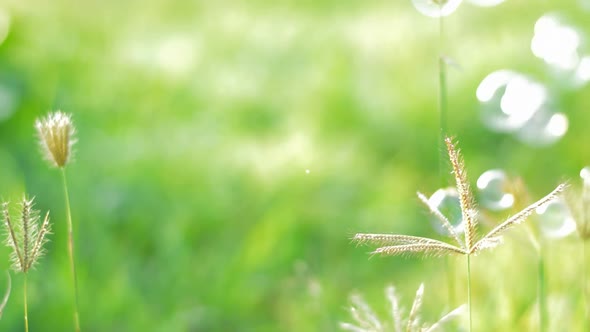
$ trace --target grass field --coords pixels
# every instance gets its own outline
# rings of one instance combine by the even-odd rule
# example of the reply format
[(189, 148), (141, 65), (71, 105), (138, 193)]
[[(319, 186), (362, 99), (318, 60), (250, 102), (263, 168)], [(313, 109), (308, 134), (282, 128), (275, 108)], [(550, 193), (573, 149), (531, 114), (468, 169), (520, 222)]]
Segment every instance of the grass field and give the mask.
[[(386, 321), (390, 314), (384, 290), (394, 284), (403, 307), (409, 312), (417, 288), (424, 282), (423, 321), (433, 322), (467, 300), (465, 257), (374, 257), (369, 254), (375, 247), (357, 246), (350, 240), (357, 233), (392, 233), (444, 239), (433, 227), (428, 210), (416, 196), (416, 190), (430, 197), (438, 188), (455, 185), (440, 138), (439, 105), (439, 56), (442, 50), (447, 60), (447, 134), (455, 137), (463, 154), (471, 186), (480, 205), (480, 237), (511, 214), (549, 193), (560, 182), (570, 183), (566, 198), (576, 206), (584, 206), (580, 170), (589, 164), (590, 89), (581, 58), (590, 55), (590, 6), (588, 1), (507, 1), (495, 7), (478, 7), (465, 0), (454, 14), (445, 17), (442, 39), (438, 19), (421, 15), (408, 0), (142, 1), (3, 0), (0, 4), (0, 198), (16, 203), (25, 192), (35, 198), (37, 209), (50, 211), (53, 229), (46, 254), (27, 278), (30, 331), (73, 331), (71, 278), (67, 249), (66, 211), (59, 173), (42, 159), (34, 126), (35, 119), (59, 109), (72, 115), (77, 131), (74, 157), (68, 175), (75, 240), (82, 331), (338, 331), (340, 322), (351, 322), (349, 296), (356, 291)], [(559, 227), (567, 216), (560, 210), (551, 215), (533, 215), (522, 225), (506, 233), (501, 246), (471, 258), (473, 331), (539, 331), (538, 304), (539, 255), (531, 236), (542, 249), (547, 311), (546, 331), (584, 331), (589, 318), (584, 314), (584, 248), (577, 231), (565, 236), (544, 237), (543, 228)], [(479, 102), (476, 91), (486, 76), (503, 68), (528, 78), (511, 91), (517, 113), (529, 107), (536, 96), (517, 89), (542, 86), (548, 114), (561, 114), (555, 123), (562, 133), (548, 140), (541, 131), (518, 125), (500, 130), (489, 123), (489, 112), (499, 112), (498, 105)], [(574, 42), (578, 53), (574, 67), (564, 69), (533, 54), (531, 46), (537, 20), (549, 13), (577, 33), (579, 43), (555, 29), (545, 52), (562, 56)], [(486, 192), (477, 189), (477, 178), (488, 169), (504, 169), (516, 201), (512, 208), (497, 211), (485, 208)], [(23, 276), (12, 273), (12, 292), (0, 323), (0, 331), (23, 331)], [(468, 331), (467, 313), (445, 327), (450, 331)], [(0, 248), (0, 270), (10, 269), (9, 247)], [(0, 294), (7, 278), (0, 272)]]

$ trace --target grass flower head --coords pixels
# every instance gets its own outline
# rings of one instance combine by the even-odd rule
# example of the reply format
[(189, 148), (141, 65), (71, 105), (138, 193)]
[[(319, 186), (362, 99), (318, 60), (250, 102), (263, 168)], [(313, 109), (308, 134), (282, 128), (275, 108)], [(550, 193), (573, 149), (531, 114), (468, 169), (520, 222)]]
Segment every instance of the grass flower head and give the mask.
[(391, 255), (419, 253), (434, 255), (461, 254), (466, 255), (476, 254), (482, 250), (492, 248), (501, 243), (501, 234), (513, 226), (521, 223), (538, 208), (544, 206), (556, 198), (558, 194), (564, 190), (565, 184), (560, 185), (547, 195), (509, 218), (490, 231), (483, 237), (478, 240), (476, 239), (477, 227), (477, 209), (470, 188), (462, 158), (451, 139), (447, 137), (445, 141), (456, 182), (457, 190), (459, 194), (460, 204), (464, 226), (464, 234), (463, 239), (456, 233), (449, 220), (436, 207), (429, 203), (424, 194), (418, 193), (418, 197), (423, 201), (433, 215), (437, 217), (457, 244), (451, 244), (433, 239), (415, 236), (391, 234), (373, 234), (359, 233), (354, 236), (353, 241), (360, 243), (368, 243), (380, 246), (372, 253), (376, 254)]
[(48, 241), (46, 237), (51, 231), (50, 225), (49, 212), (45, 215), (45, 218), (41, 221), (39, 212), (33, 208), (34, 204), (33, 199), (28, 199), (24, 197), (20, 205), (20, 214), (17, 220), (12, 220), (8, 203), (2, 203), (2, 211), (7, 237), (7, 244), (12, 250), (11, 255), (12, 267), (15, 271), (26, 273), (35, 265), (38, 260), (44, 253), (44, 244)]
[(45, 118), (36, 119), (35, 126), (39, 136), (40, 142), (45, 158), (52, 164), (57, 167), (64, 168), (71, 158), (73, 145), (76, 141), (74, 137), (75, 129), (70, 115), (57, 110), (56, 112), (48, 114)]

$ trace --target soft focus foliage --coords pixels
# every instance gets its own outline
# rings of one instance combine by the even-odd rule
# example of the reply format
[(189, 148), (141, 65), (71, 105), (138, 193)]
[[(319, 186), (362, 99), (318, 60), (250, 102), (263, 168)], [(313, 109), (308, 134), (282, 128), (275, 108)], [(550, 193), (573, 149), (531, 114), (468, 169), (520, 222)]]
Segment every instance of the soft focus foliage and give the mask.
[[(355, 232), (396, 233), (439, 238), (414, 192), (432, 192), (452, 184), (451, 174), (439, 175), (438, 79), (439, 21), (418, 13), (410, 0), (342, 1), (246, 1), (74, 1), (7, 0), (0, 2), (0, 197), (16, 201), (25, 191), (37, 197), (38, 210), (51, 210), (53, 230), (46, 257), (30, 277), (29, 308), (31, 330), (64, 331), (71, 329), (71, 301), (65, 213), (59, 175), (39, 157), (34, 121), (57, 109), (74, 116), (77, 131), (76, 158), (68, 167), (83, 331), (332, 331), (348, 318), (347, 296), (358, 289), (373, 308), (386, 308), (381, 290), (391, 282), (404, 299), (411, 299), (422, 281), (428, 289), (420, 316), (431, 322), (465, 301), (462, 286), (448, 291), (445, 268), (453, 269), (458, 284), (465, 283), (464, 260), (405, 258), (369, 259), (368, 251), (349, 243)], [(452, 15), (444, 17), (444, 53), (458, 65), (449, 68), (449, 134), (457, 136), (473, 181), (487, 169), (503, 169), (510, 176), (521, 176), (532, 198), (542, 197), (564, 179), (579, 180), (579, 171), (590, 162), (588, 143), (590, 86), (583, 80), (590, 66), (579, 66), (575, 73), (556, 69), (530, 50), (537, 20), (551, 12), (585, 37), (577, 49), (580, 59), (590, 54), (590, 13), (582, 0), (546, 1), (506, 1), (495, 7), (479, 7), (465, 0)], [(497, 250), (477, 256), (472, 263), (474, 323), (475, 331), (524, 331), (536, 328), (535, 252), (523, 230), (514, 230)], [(486, 120), (475, 92), (486, 75), (502, 69), (516, 71), (544, 85), (552, 107), (570, 119), (566, 134), (551, 144), (528, 144), (533, 134), (494, 132)], [(575, 236), (547, 242), (548, 299), (552, 326), (571, 331), (581, 328), (580, 292), (571, 286), (581, 283), (578, 240)], [(21, 296), (13, 296), (4, 311), (0, 331), (18, 331), (23, 329)], [(480, 221), (481, 236), (511, 213), (504, 211), (485, 214)], [(9, 248), (1, 248), (0, 267), (9, 269)], [(22, 281), (14, 279), (12, 294), (21, 294)], [(510, 88), (510, 101), (519, 95)]]

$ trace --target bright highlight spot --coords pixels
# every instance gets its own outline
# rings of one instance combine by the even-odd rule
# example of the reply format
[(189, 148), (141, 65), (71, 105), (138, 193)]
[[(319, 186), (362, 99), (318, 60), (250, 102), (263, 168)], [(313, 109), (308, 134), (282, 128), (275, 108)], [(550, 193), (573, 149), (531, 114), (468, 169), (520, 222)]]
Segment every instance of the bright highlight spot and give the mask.
[(590, 56), (586, 56), (581, 59), (581, 60), (576, 71), (575, 76), (576, 80), (580, 83), (585, 83), (589, 81), (590, 81)]
[(535, 33), (531, 43), (531, 49), (534, 55), (542, 59), (547, 63), (560, 69), (571, 70), (578, 66), (579, 58), (577, 50), (580, 45), (580, 38), (579, 34), (574, 28), (562, 24), (554, 17), (550, 15), (544, 15), (535, 23)]
[(546, 127), (545, 126), (545, 131), (547, 135), (557, 137), (561, 137), (567, 132), (569, 124), (568, 118), (562, 113), (557, 113), (552, 115)]

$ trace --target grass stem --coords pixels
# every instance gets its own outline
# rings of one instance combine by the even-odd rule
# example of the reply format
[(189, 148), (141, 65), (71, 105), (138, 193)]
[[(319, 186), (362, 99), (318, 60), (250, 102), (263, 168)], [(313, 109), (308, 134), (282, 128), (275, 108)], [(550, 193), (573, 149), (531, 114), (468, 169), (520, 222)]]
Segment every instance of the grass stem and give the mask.
[(445, 261), (445, 265), (447, 278), (448, 298), (448, 302), (451, 307), (455, 307), (455, 284), (454, 267), (452, 263), (452, 257), (446, 257)]
[(75, 267), (74, 250), (73, 229), (69, 196), (67, 184), (67, 180), (65, 168), (62, 167), (61, 170), (65, 201), (66, 205), (66, 209), (68, 226), (68, 250), (72, 276), (73, 280), (74, 294), (74, 317), (75, 331), (78, 332), (80, 331), (79, 313), (78, 296), (78, 291), (76, 269)]
[(583, 322), (584, 331), (588, 331), (590, 327), (589, 325), (588, 308), (588, 295), (587, 282), (588, 284), (587, 277), (587, 267), (586, 256), (587, 244), (585, 239), (581, 239), (582, 243), (582, 288), (583, 303), (584, 317), (584, 324)]
[[(445, 139), (447, 135), (447, 94), (446, 69), (443, 55), (444, 51), (443, 24), (443, 17), (442, 14), (439, 18), (439, 55), (438, 59), (439, 79), (439, 124), (440, 128), (439, 133), (439, 174), (441, 189), (447, 186), (446, 156), (445, 151), (446, 147), (445, 143)], [(453, 267), (447, 257), (446, 266), (446, 271), (448, 282), (447, 286), (448, 290), (448, 302), (452, 308), (455, 304), (454, 294), (455, 288), (453, 275), (454, 275)]]
[(470, 258), (470, 254), (467, 254), (467, 283), (467, 291), (469, 318), (469, 332), (472, 332), (472, 311), (471, 290), (471, 269)]
[(27, 293), (27, 273), (24, 273), (24, 313), (25, 331), (27, 332), (29, 331), (28, 318), (28, 312)]
[(440, 128), (439, 135), (439, 171), (442, 188), (447, 186), (446, 168), (445, 139), (447, 135), (447, 85), (446, 64), (444, 58), (444, 45), (443, 22), (443, 17), (439, 16), (439, 48), (440, 48), (438, 60), (439, 74), (439, 124)]
[(547, 312), (546, 289), (546, 285), (545, 266), (543, 250), (543, 243), (540, 243), (539, 248), (538, 274), (538, 285), (539, 307), (539, 331), (542, 332), (546, 331), (547, 325)]

